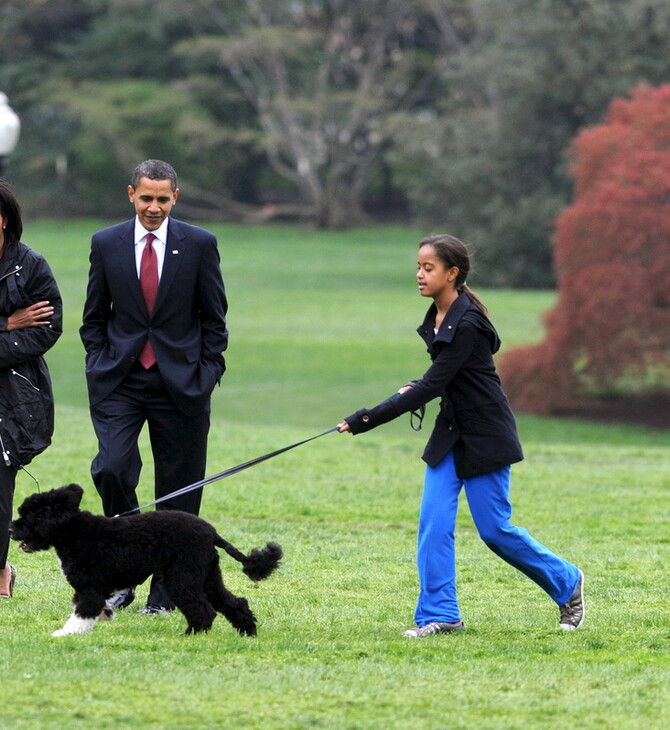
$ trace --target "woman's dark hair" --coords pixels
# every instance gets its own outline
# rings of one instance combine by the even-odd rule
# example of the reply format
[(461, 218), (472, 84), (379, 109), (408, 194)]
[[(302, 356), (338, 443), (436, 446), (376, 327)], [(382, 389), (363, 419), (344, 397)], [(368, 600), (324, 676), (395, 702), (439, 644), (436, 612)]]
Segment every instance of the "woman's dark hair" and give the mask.
[(12, 188), (5, 180), (0, 180), (0, 215), (2, 215), (3, 221), (5, 239), (5, 243), (19, 243), (23, 232), (22, 216), (20, 207)]
[(456, 289), (459, 293), (464, 292), (469, 298), (485, 315), (488, 311), (481, 301), (467, 285), (466, 281), (471, 268), (471, 258), (467, 246), (460, 240), (448, 234), (441, 234), (424, 238), (419, 244), (419, 248), (428, 245), (432, 246), (437, 256), (447, 269), (454, 267), (458, 268), (459, 272), (455, 281)]

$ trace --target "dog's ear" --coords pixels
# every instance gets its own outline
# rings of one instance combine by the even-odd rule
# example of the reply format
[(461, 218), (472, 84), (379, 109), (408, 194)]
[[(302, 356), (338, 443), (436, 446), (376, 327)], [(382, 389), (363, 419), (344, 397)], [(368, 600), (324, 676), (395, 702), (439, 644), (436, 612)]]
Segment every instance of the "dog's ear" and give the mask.
[(72, 483), (70, 485), (63, 487), (59, 490), (64, 498), (66, 507), (72, 509), (78, 509), (82, 499), (84, 491), (80, 485)]

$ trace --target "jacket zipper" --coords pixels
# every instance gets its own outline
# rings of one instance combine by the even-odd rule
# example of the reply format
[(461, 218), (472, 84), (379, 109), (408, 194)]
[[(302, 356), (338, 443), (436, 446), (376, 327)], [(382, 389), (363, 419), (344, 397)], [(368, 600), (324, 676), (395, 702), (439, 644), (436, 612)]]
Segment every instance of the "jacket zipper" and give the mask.
[[(9, 467), (11, 466), (11, 461), (8, 453), (5, 447), (4, 442), (0, 432), (0, 452), (4, 461), (6, 466)], [(34, 385), (30, 379), (24, 375), (15, 370), (16, 369), (11, 368), (11, 374), (20, 378), (24, 380), (31, 387), (36, 391), (40, 393), (40, 388)], [(0, 423), (2, 422), (2, 418), (0, 418)]]
[(11, 371), (12, 374), (22, 379), (27, 382), (29, 386), (33, 388), (35, 391), (40, 392), (40, 388), (34, 385), (32, 381), (29, 378), (12, 368)]
[[(8, 453), (4, 446), (4, 442), (0, 434), (0, 444), (2, 456), (6, 466), (9, 467), (11, 466), (11, 461)], [(2, 420), (0, 417), (0, 423)]]
[[(3, 460), (7, 467), (11, 467), (11, 461), (8, 453), (5, 447), (1, 434), (0, 435), (0, 448)], [(23, 266), (16, 264), (13, 270), (10, 271), (0, 277), (0, 283), (11, 276), (19, 273), (23, 268)], [(31, 382), (30, 379), (18, 372), (12, 368), (10, 372), (14, 375), (24, 379), (33, 389), (39, 392), (41, 390)], [(0, 417), (0, 422), (3, 420)]]
[(0, 277), (0, 281), (2, 281), (7, 278), (15, 274), (16, 274), (23, 269), (23, 267), (17, 264), (13, 270)]

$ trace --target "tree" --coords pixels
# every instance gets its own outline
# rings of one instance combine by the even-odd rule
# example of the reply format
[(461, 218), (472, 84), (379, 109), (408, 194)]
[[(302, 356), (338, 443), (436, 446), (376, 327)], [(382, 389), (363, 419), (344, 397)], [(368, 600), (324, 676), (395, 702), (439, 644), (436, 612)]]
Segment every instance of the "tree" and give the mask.
[(575, 178), (574, 201), (557, 220), (554, 246), (558, 283), (558, 302), (546, 317), (547, 336), (539, 345), (512, 350), (501, 358), (500, 369), (511, 399), (519, 410), (544, 413), (575, 405), (583, 396), (669, 390), (670, 362), (670, 84), (654, 89), (643, 85), (635, 89), (629, 99), (615, 99), (602, 123), (580, 133), (572, 145), (572, 172)]
[(553, 287), (555, 280), (551, 265), (551, 237), (555, 218), (569, 202), (571, 190), (566, 157), (568, 145), (580, 129), (601, 119), (611, 100), (643, 82), (656, 86), (670, 77), (670, 5), (664, 0), (513, 0), (482, 0), (467, 4), (473, 30), (445, 71), (449, 77), (449, 95), (434, 100), (434, 114), (415, 115), (399, 132), (391, 157), (396, 181), (409, 198), (414, 213), (427, 223), (437, 223), (474, 244), (478, 269), (487, 284), (522, 287)]
[(363, 220), (362, 198), (374, 164), (391, 141), (387, 120), (389, 114), (421, 106), (436, 89), (440, 78), (439, 67), (448, 42), (445, 28), (453, 31), (445, 4), (428, 0), (305, 0), (296, 2), (245, 0), (237, 13), (224, 13), (218, 0), (201, 0), (198, 4), (211, 31), (179, 45), (178, 54), (207, 70), (218, 69), (236, 82), (255, 111), (263, 134), (263, 146), (274, 170), (297, 187), (304, 210), (319, 226), (340, 228)]
[(359, 223), (372, 192), (383, 190), (386, 204), (393, 199), (425, 227), (447, 229), (474, 244), (480, 283), (528, 287), (554, 285), (549, 241), (555, 216), (569, 202), (570, 186), (564, 152), (579, 129), (600, 119), (610, 99), (643, 81), (657, 85), (670, 77), (670, 4), (663, 0), (268, 0), (57, 0), (3, 0), (0, 6), (0, 87), (22, 119), (21, 142), (8, 167), (27, 209), (45, 214), (118, 214), (118, 201), (102, 192), (103, 180), (115, 188), (126, 183), (128, 160), (169, 154), (179, 169), (184, 201), (203, 203), (191, 215), (245, 220), (267, 201), (283, 203), (275, 211), (337, 227)]
[[(0, 66), (0, 79), (24, 121), (25, 140), (15, 160), (18, 178), (30, 168), (28, 206), (32, 197), (41, 199), (40, 210), (48, 211), (47, 198), (64, 213), (62, 189), (87, 191), (81, 212), (112, 214), (110, 198), (99, 195), (86, 211), (90, 190), (100, 186), (100, 170), (106, 170), (109, 183), (115, 184), (129, 158), (155, 156), (176, 146), (182, 183), (211, 206), (213, 215), (231, 217), (231, 198), (259, 205), (270, 192), (285, 191), (291, 213), (332, 228), (361, 222), (364, 197), (374, 175), (388, 187), (389, 176), (382, 155), (393, 141), (386, 125), (389, 114), (429, 104), (432, 97), (443, 95), (439, 69), (454, 34), (450, 16), (459, 17), (464, 0), (455, 0), (448, 10), (440, 0), (296, 0), (243, 0), (167, 0), (148, 4), (140, 0), (64, 0), (60, 4), (35, 0), (5, 0), (0, 42), (12, 40), (16, 49), (8, 66)], [(124, 89), (139, 111), (157, 110), (161, 119), (149, 120), (152, 134), (143, 136), (131, 105), (123, 102)], [(160, 114), (160, 94), (170, 115)], [(54, 189), (54, 167), (63, 178)]]
[(203, 219), (209, 215), (234, 221), (247, 214), (247, 207), (231, 200), (241, 190), (248, 197), (262, 154), (257, 147), (249, 107), (231, 82), (226, 87), (219, 79), (194, 75), (186, 81), (171, 52), (174, 44), (198, 31), (190, 21), (192, 9), (175, 0), (149, 4), (140, 0), (5, 0), (0, 9), (0, 50), (8, 51), (0, 68), (0, 89), (6, 90), (22, 120), (22, 138), (8, 171), (19, 189), (27, 215), (73, 215), (92, 214), (112, 217), (126, 213), (127, 201), (109, 191), (125, 189), (130, 172), (140, 159), (163, 156), (175, 164), (185, 194), (180, 202), (183, 215)]

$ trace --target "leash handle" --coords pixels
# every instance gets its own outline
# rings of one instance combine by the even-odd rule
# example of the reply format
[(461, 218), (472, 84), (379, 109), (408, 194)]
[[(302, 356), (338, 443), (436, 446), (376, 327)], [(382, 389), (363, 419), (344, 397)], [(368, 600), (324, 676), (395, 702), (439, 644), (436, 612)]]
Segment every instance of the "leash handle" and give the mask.
[(219, 473), (179, 489), (142, 506), (133, 509), (115, 516), (124, 516), (156, 505), (169, 499), (182, 495), (199, 488), (237, 473), (257, 464), (267, 460), (333, 432), (338, 430), (337, 425), (321, 433), (303, 440), (268, 453), (227, 469)]

